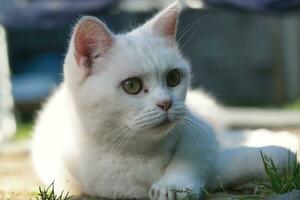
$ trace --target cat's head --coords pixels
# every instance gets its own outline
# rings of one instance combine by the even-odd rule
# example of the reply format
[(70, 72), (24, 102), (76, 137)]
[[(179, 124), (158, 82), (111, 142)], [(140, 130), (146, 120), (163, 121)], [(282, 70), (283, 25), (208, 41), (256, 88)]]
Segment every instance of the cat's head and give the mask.
[(74, 30), (71, 41), (69, 51), (66, 58), (64, 69), (65, 80), (73, 95), (76, 102), (87, 114), (92, 120), (96, 120), (94, 124), (102, 126), (136, 130), (136, 131), (153, 130), (159, 134), (167, 133), (169, 129), (181, 119), (183, 118), (186, 110), (185, 105), (186, 93), (189, 85), (190, 77), (190, 67), (187, 61), (183, 58), (178, 49), (175, 38), (177, 21), (180, 10), (178, 4), (173, 4), (155, 16), (150, 20), (141, 26), (128, 33), (116, 35), (111, 32), (104, 23), (93, 17), (84, 17), (77, 24)]

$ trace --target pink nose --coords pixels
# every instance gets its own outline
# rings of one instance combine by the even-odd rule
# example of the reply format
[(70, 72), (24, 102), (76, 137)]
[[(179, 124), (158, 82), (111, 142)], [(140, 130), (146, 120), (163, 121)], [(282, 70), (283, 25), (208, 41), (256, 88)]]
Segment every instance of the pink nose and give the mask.
[(166, 101), (163, 101), (159, 103), (157, 103), (157, 106), (161, 108), (163, 110), (167, 112), (171, 107), (172, 103), (172, 101), (168, 100), (164, 100)]

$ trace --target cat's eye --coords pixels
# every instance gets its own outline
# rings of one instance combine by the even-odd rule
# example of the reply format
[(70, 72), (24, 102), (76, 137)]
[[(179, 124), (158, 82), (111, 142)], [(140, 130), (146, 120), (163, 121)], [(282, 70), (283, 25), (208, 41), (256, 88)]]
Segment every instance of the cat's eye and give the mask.
[(122, 82), (122, 86), (123, 90), (129, 94), (134, 95), (139, 93), (143, 87), (142, 81), (138, 78), (129, 78)]
[(169, 87), (173, 87), (177, 86), (180, 82), (180, 77), (181, 79), (180, 72), (176, 69), (175, 69), (171, 71), (167, 74), (167, 84)]

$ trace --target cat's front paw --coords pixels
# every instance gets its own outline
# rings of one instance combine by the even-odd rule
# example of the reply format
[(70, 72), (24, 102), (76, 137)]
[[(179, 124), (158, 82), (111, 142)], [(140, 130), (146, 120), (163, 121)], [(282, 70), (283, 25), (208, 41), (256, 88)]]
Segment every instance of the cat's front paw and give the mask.
[(184, 184), (180, 183), (174, 184), (167, 184), (159, 182), (155, 183), (155, 185), (154, 183), (149, 191), (149, 198), (152, 200), (188, 200), (199, 199), (202, 197), (203, 189), (202, 185), (198, 184)]

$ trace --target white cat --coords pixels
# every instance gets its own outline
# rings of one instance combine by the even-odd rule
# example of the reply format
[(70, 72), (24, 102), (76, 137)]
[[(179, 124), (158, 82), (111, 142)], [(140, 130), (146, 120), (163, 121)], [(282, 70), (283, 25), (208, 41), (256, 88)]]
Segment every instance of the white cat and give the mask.
[[(37, 173), (46, 185), (55, 180), (55, 187), (76, 194), (85, 194), (108, 198), (144, 198), (148, 196), (152, 199), (183, 199), (186, 194), (173, 191), (188, 188), (194, 193), (201, 195), (205, 187), (215, 188), (217, 184), (214, 177), (219, 176), (227, 185), (239, 180), (246, 180), (262, 174), (263, 170), (258, 149), (238, 147), (221, 152), (213, 130), (209, 124), (211, 118), (200, 112), (200, 117), (196, 117), (185, 105), (186, 94), (190, 83), (190, 66), (178, 50), (175, 38), (177, 19), (180, 9), (177, 4), (173, 4), (140, 27), (126, 34), (116, 35), (110, 32), (103, 22), (93, 17), (85, 17), (80, 20), (74, 29), (64, 66), (64, 81), (41, 111), (35, 129), (32, 156)], [(264, 152), (269, 155), (273, 155), (278, 162), (288, 150), (278, 147), (265, 147)], [(198, 104), (215, 106), (214, 102), (207, 95), (191, 93), (191, 98), (198, 99)]]

